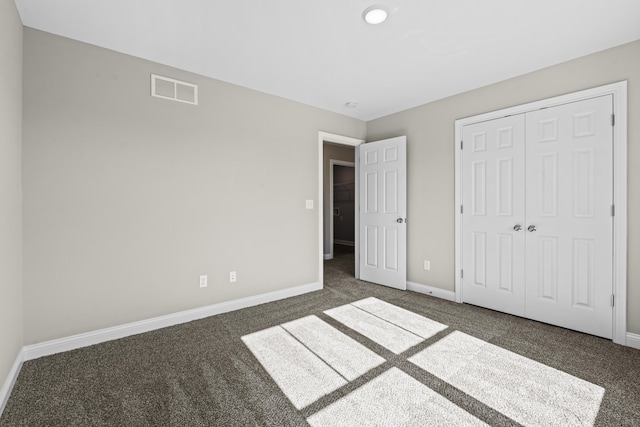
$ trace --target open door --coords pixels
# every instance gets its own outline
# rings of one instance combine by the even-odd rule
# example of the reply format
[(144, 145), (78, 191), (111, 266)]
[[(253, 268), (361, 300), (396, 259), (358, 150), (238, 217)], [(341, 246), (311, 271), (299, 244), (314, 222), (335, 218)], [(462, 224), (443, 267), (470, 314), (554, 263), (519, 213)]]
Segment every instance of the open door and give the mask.
[(359, 279), (399, 289), (406, 290), (406, 240), (407, 236), (406, 199), (406, 136), (363, 144), (357, 147), (359, 199), (359, 264)]

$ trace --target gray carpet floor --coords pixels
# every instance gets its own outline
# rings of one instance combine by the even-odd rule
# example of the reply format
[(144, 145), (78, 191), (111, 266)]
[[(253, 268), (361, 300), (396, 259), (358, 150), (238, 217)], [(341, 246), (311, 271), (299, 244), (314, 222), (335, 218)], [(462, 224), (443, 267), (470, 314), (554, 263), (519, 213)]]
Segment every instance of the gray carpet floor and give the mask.
[[(325, 289), (316, 292), (47, 357), (25, 362), (0, 422), (0, 426), (307, 426), (307, 419), (392, 368), (401, 370), (482, 421), (495, 426), (520, 425), (511, 418), (461, 390), (408, 362), (408, 357), (456, 331), (481, 339), (496, 346), (594, 384), (605, 390), (594, 424), (600, 426), (640, 426), (640, 351), (617, 345), (607, 340), (464, 304), (457, 304), (411, 292), (403, 292), (355, 280), (353, 276), (353, 253), (348, 249), (336, 250), (335, 258), (325, 264)], [(349, 384), (321, 398), (301, 410), (296, 409), (240, 338), (246, 335), (309, 315), (314, 315), (384, 358), (385, 362)], [(374, 297), (447, 325), (447, 329), (401, 355), (395, 354), (326, 315), (324, 311), (368, 297)]]

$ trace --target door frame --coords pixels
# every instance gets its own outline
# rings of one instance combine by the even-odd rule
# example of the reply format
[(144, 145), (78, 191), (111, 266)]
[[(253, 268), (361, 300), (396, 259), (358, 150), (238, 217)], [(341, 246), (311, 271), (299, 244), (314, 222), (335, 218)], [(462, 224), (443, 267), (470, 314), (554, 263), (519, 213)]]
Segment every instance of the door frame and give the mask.
[[(323, 228), (324, 208), (323, 204), (324, 184), (324, 161), (323, 148), (325, 142), (335, 144), (354, 147), (354, 148), (364, 143), (366, 140), (320, 131), (318, 133), (318, 191), (317, 196), (318, 204), (318, 282), (323, 289), (324, 285), (324, 261)], [(355, 277), (359, 279), (359, 255), (358, 251), (359, 223), (358, 215), (359, 211), (358, 203), (355, 203), (355, 210)], [(355, 170), (356, 186), (357, 193), (358, 181), (358, 163), (356, 158)]]
[(615, 117), (615, 125), (613, 129), (613, 202), (615, 206), (615, 214), (613, 218), (613, 293), (615, 300), (613, 308), (613, 343), (627, 345), (627, 153), (627, 80), (602, 86), (503, 109), (461, 119), (455, 120), (454, 144), (455, 158), (455, 274), (455, 301), (459, 303), (463, 301), (461, 276), (462, 272), (462, 215), (461, 211), (462, 201), (462, 160), (461, 147), (463, 126), (512, 115), (519, 114), (605, 95), (613, 95), (613, 110)]
[[(352, 167), (354, 170), (354, 180), (356, 179), (355, 174), (356, 169), (355, 166), (355, 162), (343, 161), (342, 160), (330, 159), (329, 178), (330, 191), (329, 202), (330, 203), (329, 210), (330, 214), (329, 223), (329, 258), (324, 259), (333, 259), (334, 253), (334, 217), (333, 213), (334, 209), (334, 176), (333, 167), (336, 166)], [(355, 210), (355, 206), (357, 206), (357, 202), (354, 197), (354, 215), (357, 215), (357, 210)], [(354, 229), (354, 245), (356, 245), (355, 238), (357, 234)], [(358, 223), (354, 217), (355, 224), (354, 227), (357, 227)], [(357, 195), (357, 187), (355, 192)], [(355, 146), (354, 151), (355, 153)]]

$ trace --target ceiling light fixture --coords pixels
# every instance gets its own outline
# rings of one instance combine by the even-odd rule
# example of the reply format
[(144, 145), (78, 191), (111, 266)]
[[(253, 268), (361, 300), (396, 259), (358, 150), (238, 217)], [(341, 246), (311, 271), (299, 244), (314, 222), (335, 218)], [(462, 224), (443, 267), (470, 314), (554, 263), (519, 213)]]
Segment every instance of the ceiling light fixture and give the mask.
[(368, 23), (374, 25), (379, 24), (383, 22), (387, 19), (388, 15), (387, 11), (381, 6), (375, 5), (377, 6), (372, 6), (366, 9), (363, 13), (363, 19)]

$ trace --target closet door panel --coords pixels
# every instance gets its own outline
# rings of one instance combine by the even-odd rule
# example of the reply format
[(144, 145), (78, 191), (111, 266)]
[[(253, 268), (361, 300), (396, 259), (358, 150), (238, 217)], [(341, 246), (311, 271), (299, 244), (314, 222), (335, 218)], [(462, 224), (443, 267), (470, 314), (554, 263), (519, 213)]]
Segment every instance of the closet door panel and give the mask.
[(541, 321), (608, 338), (612, 337), (612, 309), (609, 299), (612, 293), (613, 221), (611, 210), (613, 195), (613, 132), (611, 123), (612, 96), (605, 96), (526, 113), (526, 317)]
[(517, 225), (524, 227), (524, 114), (466, 126), (463, 130), (463, 204), (464, 210), (462, 223), (463, 237), (463, 301), (520, 316), (524, 316), (524, 229), (517, 230)]

